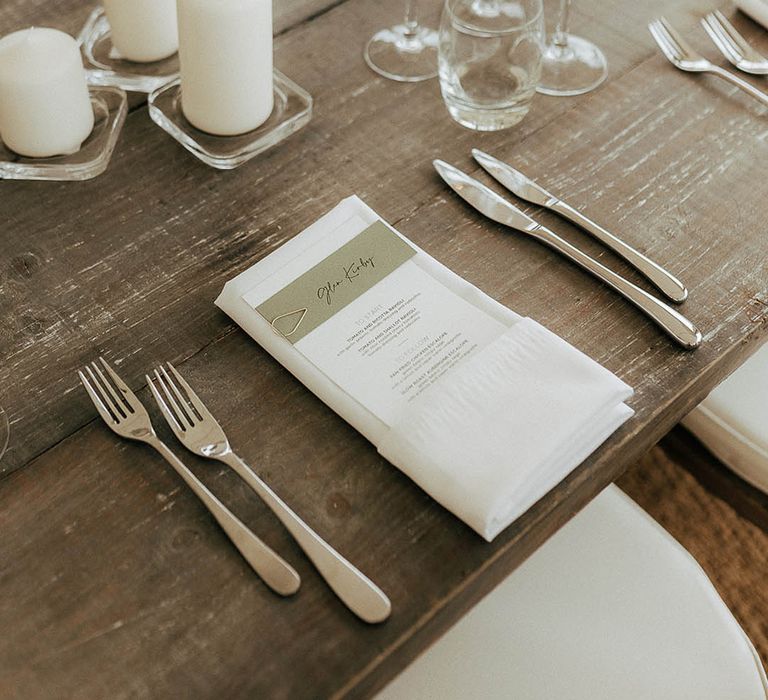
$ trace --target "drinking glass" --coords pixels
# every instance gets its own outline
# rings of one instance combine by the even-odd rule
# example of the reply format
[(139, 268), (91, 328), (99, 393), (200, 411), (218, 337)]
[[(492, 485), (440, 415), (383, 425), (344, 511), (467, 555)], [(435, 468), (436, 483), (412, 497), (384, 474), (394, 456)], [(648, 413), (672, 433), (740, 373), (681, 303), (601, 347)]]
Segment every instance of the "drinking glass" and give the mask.
[(539, 79), (543, 44), (543, 13), (541, 0), (446, 0), (441, 21), (439, 49), (439, 76), (442, 95), (448, 110), (454, 120), (466, 127), (482, 131), (492, 131), (516, 125), (527, 114)]
[(420, 25), (418, 18), (417, 4), (416, 0), (406, 0), (403, 23), (377, 32), (369, 41), (364, 50), (365, 60), (372, 69), (387, 78), (403, 82), (416, 82), (432, 78), (437, 75), (437, 31)]
[(571, 0), (560, 0), (560, 13), (555, 30), (545, 46), (542, 62), (542, 72), (538, 91), (543, 94), (559, 96), (568, 96), (582, 94), (593, 90), (603, 82), (607, 75), (607, 62), (601, 50), (593, 43), (585, 39), (568, 33)]

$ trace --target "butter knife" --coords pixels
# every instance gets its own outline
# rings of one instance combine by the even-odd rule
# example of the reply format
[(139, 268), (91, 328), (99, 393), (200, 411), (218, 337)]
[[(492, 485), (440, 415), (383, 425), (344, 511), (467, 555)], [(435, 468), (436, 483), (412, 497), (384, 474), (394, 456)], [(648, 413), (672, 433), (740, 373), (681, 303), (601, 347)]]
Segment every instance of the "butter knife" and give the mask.
[(441, 177), (456, 193), (477, 210), (492, 220), (527, 234), (550, 247), (586, 270), (627, 299), (655, 322), (684, 348), (693, 349), (701, 345), (702, 335), (693, 323), (673, 308), (625, 279), (535, 221), (509, 202), (484, 185), (455, 167), (441, 160), (434, 160), (433, 165)]
[(552, 210), (589, 233), (632, 265), (673, 302), (681, 303), (688, 297), (688, 290), (680, 281), (659, 265), (584, 215), (543, 188), (519, 171), (494, 157), (478, 149), (473, 149), (472, 154), (476, 161), (493, 177), (518, 197), (527, 201)]

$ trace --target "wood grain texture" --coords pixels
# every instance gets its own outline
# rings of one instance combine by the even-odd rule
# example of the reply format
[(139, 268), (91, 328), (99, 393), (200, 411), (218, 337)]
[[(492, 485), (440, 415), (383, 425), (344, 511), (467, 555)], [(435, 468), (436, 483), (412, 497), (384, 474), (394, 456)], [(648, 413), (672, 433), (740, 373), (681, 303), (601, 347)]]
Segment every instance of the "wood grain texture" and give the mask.
[[(91, 183), (0, 183), (0, 402), (11, 415), (12, 431), (0, 492), (0, 627), (13, 632), (0, 638), (0, 696), (21, 698), (189, 696), (198, 697), (315, 697), (368, 695), (408, 662), (649, 447), (755, 348), (768, 329), (765, 211), (766, 112), (724, 85), (678, 73), (657, 54), (644, 24), (661, 10), (690, 32), (710, 2), (578, 2), (575, 29), (598, 40), (611, 62), (611, 80), (594, 94), (571, 100), (537, 97), (526, 121), (511, 131), (479, 135), (453, 124), (442, 106), (437, 84), (397, 85), (370, 73), (360, 56), (364, 40), (398, 13), (401, 1), (349, 0), (283, 6), (290, 20), (276, 40), (276, 64), (316, 97), (313, 122), (282, 145), (231, 173), (212, 172), (151, 124), (144, 107), (132, 110), (109, 170)], [(635, 386), (635, 417), (575, 472), (488, 546), (379, 457), (367, 442), (280, 368), (211, 304), (224, 282), (288, 239), (353, 191), (424, 249), (508, 306), (537, 319)], [(102, 352), (137, 390), (147, 369), (167, 359), (180, 365), (254, 466), (314, 527), (385, 589), (396, 609), (389, 623), (372, 629), (358, 622), (338, 603), (277, 523), (231, 472), (187, 460), (242, 518), (298, 568), (305, 582), (295, 600), (279, 600), (258, 582), (200, 505), (158, 457), (140, 446), (119, 442), (94, 419), (94, 410), (76, 383), (75, 369)], [(705, 332), (706, 344), (693, 354), (680, 351), (621, 299), (537, 244), (481, 220), (442, 187), (429, 162), (439, 156), (470, 170), (472, 145), (509, 159), (678, 274), (692, 289), (684, 310)], [(89, 8), (73, 0), (45, 3), (14, 0), (0, 7), (0, 28), (57, 20), (76, 30)], [(568, 225), (532, 209), (540, 219), (638, 281), (635, 274)], [(739, 26), (767, 52), (768, 40), (743, 20)]]
[[(291, 237), (343, 197), (356, 191), (393, 223), (448, 196), (429, 166), (433, 156), (466, 161), (469, 146), (479, 144), (493, 151), (519, 143), (579, 102), (539, 98), (522, 127), (500, 134), (477, 135), (454, 124), (441, 106), (436, 82), (399, 86), (374, 75), (359, 55), (365, 38), (392, 18), (394, 4), (367, 2), (343, 4), (279, 37), (275, 63), (316, 96), (316, 116), (311, 124), (287, 143), (231, 173), (216, 173), (197, 161), (150, 122), (144, 107), (132, 111), (107, 173), (88, 183), (3, 183), (5, 234), (0, 240), (0, 259), (7, 261), (0, 273), (0, 380), (4, 405), (10, 408), (14, 440), (0, 470), (14, 469), (84, 424), (92, 414), (76, 384), (74, 369), (97, 351), (128, 362), (129, 377), (142, 377), (147, 358), (183, 360), (233, 327), (210, 303), (227, 278)], [(635, 24), (618, 37), (612, 28), (626, 9), (616, 0), (605, 7), (606, 46), (614, 72), (627, 71), (654, 49), (638, 38)], [(487, 238), (470, 231), (460, 251), (440, 231), (408, 230), (412, 236), (435, 241), (430, 251), (448, 264), (459, 266), (480, 256), (505, 255), (503, 242), (488, 249)], [(70, 1), (61, 13), (79, 17), (88, 14)], [(478, 281), (493, 295), (497, 281), (490, 273)], [(579, 280), (583, 289), (595, 290), (593, 281)], [(550, 266), (555, 272), (564, 266), (557, 259)], [(596, 294), (622, 305), (600, 289)], [(539, 260), (551, 260), (551, 254), (539, 252)], [(646, 16), (632, 17), (641, 28)], [(352, 42), (347, 27), (355, 27)]]

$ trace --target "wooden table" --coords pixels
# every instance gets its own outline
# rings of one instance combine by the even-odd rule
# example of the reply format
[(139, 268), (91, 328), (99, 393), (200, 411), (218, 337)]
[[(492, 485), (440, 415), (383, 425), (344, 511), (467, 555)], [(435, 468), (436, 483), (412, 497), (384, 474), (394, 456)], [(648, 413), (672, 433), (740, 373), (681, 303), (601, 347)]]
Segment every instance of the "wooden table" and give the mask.
[[(493, 134), (475, 134), (453, 123), (442, 106), (437, 81), (408, 85), (385, 81), (366, 68), (360, 51), (367, 36), (396, 17), (403, 0), (291, 0), (276, 8), (276, 65), (315, 96), (315, 115), (309, 126), (278, 147), (229, 174), (207, 169), (151, 123), (141, 98), (135, 98), (110, 169), (91, 183), (0, 183), (0, 401), (12, 419), (10, 448), (0, 468), (0, 696), (7, 698), (241, 697), (250, 698), (365, 696), (384, 684), (667, 431), (718, 382), (755, 350), (768, 331), (767, 207), (768, 118), (764, 109), (723, 84), (675, 71), (655, 50), (644, 24), (662, 11), (711, 57), (716, 55), (696, 23), (713, 2), (606, 0), (576, 3), (575, 28), (603, 46), (612, 68), (608, 84), (583, 98), (536, 98), (531, 114), (517, 128)], [(433, 502), (227, 319), (211, 303), (225, 281), (277, 247), (352, 192), (357, 194), (419, 245), (503, 303), (540, 321), (635, 386), (635, 417), (558, 487), (489, 545)], [(246, 458), (314, 527), (384, 588), (395, 609), (389, 622), (372, 628), (358, 621), (337, 601), (270, 513), (232, 473), (186, 455), (189, 464), (242, 518), (297, 567), (305, 584), (295, 599), (279, 600), (256, 578), (206, 512), (165, 463), (148, 449), (116, 439), (99, 420), (76, 378), (75, 369), (103, 353), (149, 404), (143, 374), (162, 360), (175, 361), (204, 396)], [(686, 280), (692, 293), (683, 310), (704, 330), (705, 342), (697, 352), (681, 351), (623, 300), (544, 248), (479, 218), (441, 185), (429, 162), (438, 156), (476, 172), (468, 153), (474, 145), (509, 159)], [(6, 0), (0, 8), (0, 35), (32, 23), (77, 32), (92, 6), (80, 0)], [(635, 280), (637, 275), (564, 222), (540, 213), (540, 218)], [(736, 25), (767, 52), (768, 34), (740, 15)], [(424, 1), (431, 19), (439, 3)]]

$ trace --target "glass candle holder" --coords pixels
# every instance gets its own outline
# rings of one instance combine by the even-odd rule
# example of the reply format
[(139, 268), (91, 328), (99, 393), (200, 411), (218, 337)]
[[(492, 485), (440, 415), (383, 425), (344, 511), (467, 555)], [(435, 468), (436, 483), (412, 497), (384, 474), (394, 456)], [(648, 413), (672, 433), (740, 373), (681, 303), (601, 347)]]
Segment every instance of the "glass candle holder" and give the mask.
[(89, 91), (94, 114), (94, 126), (92, 131), (76, 153), (45, 158), (32, 158), (19, 155), (11, 150), (0, 141), (0, 179), (67, 181), (78, 181), (91, 179), (101, 174), (107, 168), (127, 113), (127, 96), (123, 90), (113, 87), (91, 87)]
[(182, 96), (179, 78), (149, 94), (149, 114), (153, 121), (199, 159), (213, 168), (227, 170), (235, 168), (282, 141), (308, 123), (312, 113), (312, 99), (309, 94), (281, 73), (275, 69), (273, 86), (274, 94), (274, 108), (268, 120), (252, 131), (232, 136), (220, 136), (207, 133), (196, 128), (185, 117), (182, 110)]
[(149, 93), (177, 77), (179, 73), (179, 63), (178, 52), (162, 60), (151, 62), (135, 62), (121, 58), (116, 52), (111, 40), (111, 29), (104, 9), (99, 5), (90, 15), (78, 37), (85, 62), (89, 84), (118, 87), (129, 91)]

